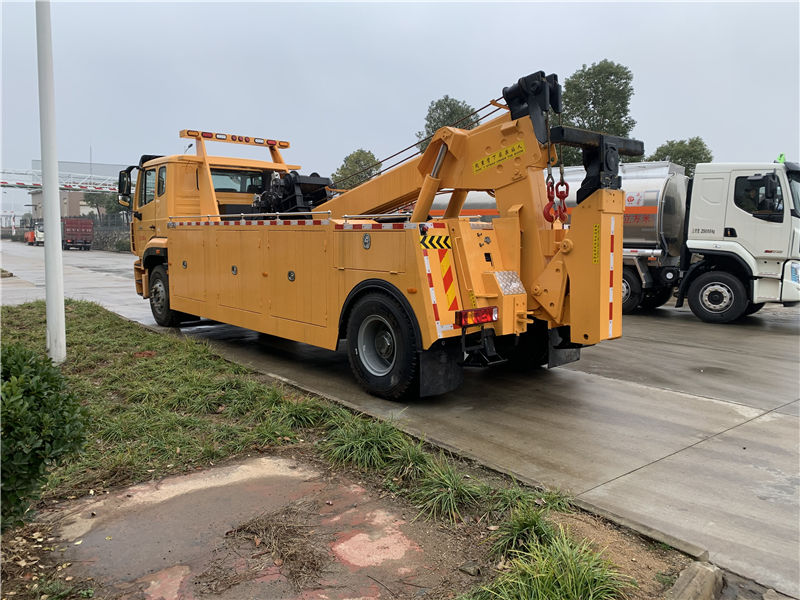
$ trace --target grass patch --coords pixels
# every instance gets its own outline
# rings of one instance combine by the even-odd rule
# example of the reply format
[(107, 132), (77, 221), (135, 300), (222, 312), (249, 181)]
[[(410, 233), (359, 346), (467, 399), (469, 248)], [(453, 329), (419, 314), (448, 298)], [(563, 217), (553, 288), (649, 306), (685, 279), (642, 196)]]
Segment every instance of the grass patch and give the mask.
[(499, 576), (493, 583), (462, 598), (462, 600), (588, 600), (614, 600), (626, 597), (626, 590), (634, 586), (630, 579), (620, 573), (597, 553), (590, 548), (587, 542), (577, 543), (570, 539), (562, 529), (546, 544), (535, 545), (525, 552), (518, 552), (512, 561), (510, 571)]
[[(71, 389), (89, 413), (90, 433), (84, 454), (51, 472), (44, 493), (45, 498), (78, 496), (112, 486), (134, 483), (194, 469), (249, 451), (293, 441), (299, 428), (315, 427), (325, 420), (325, 408), (316, 400), (287, 398), (280, 389), (260, 381), (251, 371), (216, 356), (205, 342), (156, 333), (124, 320), (90, 302), (67, 300), (65, 309), (68, 356), (61, 368)], [(22, 306), (2, 306), (3, 344), (16, 342), (45, 355), (45, 303), (36, 301)]]

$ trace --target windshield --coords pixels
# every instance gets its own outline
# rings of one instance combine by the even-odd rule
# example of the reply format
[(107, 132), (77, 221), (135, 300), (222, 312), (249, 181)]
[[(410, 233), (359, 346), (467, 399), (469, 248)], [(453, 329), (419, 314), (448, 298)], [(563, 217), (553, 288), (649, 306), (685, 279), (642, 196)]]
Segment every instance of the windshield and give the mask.
[(796, 215), (800, 216), (800, 171), (788, 171), (787, 174), (789, 180), (794, 212)]
[(240, 171), (217, 169), (211, 169), (211, 173), (215, 191), (220, 192), (249, 193), (259, 193), (263, 191), (263, 173), (256, 171)]

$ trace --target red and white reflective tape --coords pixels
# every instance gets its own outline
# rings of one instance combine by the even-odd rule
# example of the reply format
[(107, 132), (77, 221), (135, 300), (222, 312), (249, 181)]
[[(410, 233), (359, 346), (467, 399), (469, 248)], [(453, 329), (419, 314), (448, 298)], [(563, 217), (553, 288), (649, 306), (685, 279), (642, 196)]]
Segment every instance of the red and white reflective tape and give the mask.
[(427, 249), (423, 248), (422, 250), (430, 296), (432, 305), (437, 332), (437, 338), (441, 340), (443, 332), (455, 329), (452, 324), (446, 325), (441, 325), (435, 290), (430, 265), (430, 261)]
[(331, 222), (328, 220), (239, 220), (231, 221), (228, 220), (224, 221), (173, 221), (168, 224), (175, 227), (182, 226), (314, 226), (327, 225)]
[(387, 223), (369, 224), (347, 223), (334, 225), (336, 230), (393, 230), (416, 229), (418, 225), (415, 223)]
[(614, 259), (615, 221), (615, 217), (612, 216), (610, 220), (610, 276), (609, 299), (609, 338), (613, 337), (614, 298)]

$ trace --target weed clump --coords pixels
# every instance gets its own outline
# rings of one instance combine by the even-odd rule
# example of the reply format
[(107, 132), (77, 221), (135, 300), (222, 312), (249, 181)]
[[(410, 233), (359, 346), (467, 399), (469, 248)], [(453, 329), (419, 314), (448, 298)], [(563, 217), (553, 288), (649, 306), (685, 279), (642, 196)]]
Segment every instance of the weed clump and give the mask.
[(389, 457), (386, 472), (388, 477), (394, 479), (403, 484), (408, 484), (413, 483), (419, 479), (430, 469), (431, 463), (431, 457), (424, 449), (424, 442), (419, 442), (407, 441), (402, 448), (398, 449)]
[(631, 579), (621, 574), (586, 542), (577, 543), (570, 539), (562, 529), (546, 544), (535, 544), (525, 551), (517, 552), (511, 563), (511, 569), (489, 585), (466, 596), (461, 600), (518, 600), (524, 598), (528, 600), (618, 600), (626, 597), (626, 590), (635, 585)]
[(390, 423), (370, 420), (347, 413), (339, 413), (336, 426), (331, 429), (327, 439), (322, 446), (323, 451), (329, 459), (336, 463), (343, 464), (350, 464), (365, 470), (380, 470), (385, 467), (390, 456), (399, 451), (407, 444), (404, 434)]
[(442, 518), (455, 522), (461, 519), (461, 510), (478, 505), (485, 489), (481, 485), (471, 482), (443, 457), (439, 457), (431, 460), (427, 468), (419, 479), (410, 496), (412, 500), (420, 505), (421, 513), (435, 519)]
[(525, 504), (512, 511), (509, 518), (502, 523), (491, 539), (490, 555), (496, 558), (512, 555), (518, 552), (529, 552), (536, 546), (540, 544), (549, 544), (555, 536), (555, 530), (547, 518), (547, 511), (534, 505)]

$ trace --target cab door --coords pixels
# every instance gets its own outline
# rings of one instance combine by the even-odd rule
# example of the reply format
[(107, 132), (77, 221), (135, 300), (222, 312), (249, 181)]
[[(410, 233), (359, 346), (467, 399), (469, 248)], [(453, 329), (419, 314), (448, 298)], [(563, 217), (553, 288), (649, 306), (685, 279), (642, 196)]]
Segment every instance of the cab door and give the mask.
[(758, 265), (758, 272), (754, 274), (769, 277), (779, 277), (781, 264), (787, 257), (791, 232), (791, 218), (789, 214), (789, 208), (784, 200), (784, 191), (778, 178), (774, 198), (767, 198), (767, 184), (764, 177), (767, 173), (741, 170), (732, 172), (729, 197), (725, 220), (725, 239), (739, 243), (755, 260)]
[(156, 202), (154, 202), (156, 191), (156, 168), (147, 168), (140, 175), (140, 185), (137, 186), (137, 193), (135, 205), (134, 224), (134, 228), (136, 247), (140, 251), (145, 248), (147, 243), (156, 233)]

